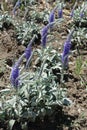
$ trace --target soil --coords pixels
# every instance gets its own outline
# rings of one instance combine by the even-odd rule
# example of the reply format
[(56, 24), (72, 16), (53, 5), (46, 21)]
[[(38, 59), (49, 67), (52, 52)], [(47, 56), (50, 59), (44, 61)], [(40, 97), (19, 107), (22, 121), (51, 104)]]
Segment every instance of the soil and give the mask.
[[(76, 52), (72, 52), (72, 53), (69, 60), (70, 60), (69, 68), (68, 73), (68, 81), (66, 82), (67, 92), (67, 97), (69, 97), (73, 102), (73, 104), (69, 107), (64, 106), (63, 109), (57, 109), (55, 115), (56, 115), (54, 120), (50, 120), (46, 117), (44, 121), (42, 121), (42, 122), (38, 120), (34, 123), (29, 123), (29, 124), (28, 128), (31, 130), (87, 130), (87, 65), (86, 67), (84, 67), (82, 74), (81, 72), (83, 79), (83, 84), (81, 78), (77, 75), (75, 73), (76, 64), (76, 60), (79, 56), (80, 55)], [(16, 37), (16, 33), (14, 29), (15, 28), (11, 26), (7, 31), (4, 27), (3, 31), (0, 31), (0, 89), (9, 88), (10, 86), (10, 82), (9, 78), (12, 66), (13, 65), (15, 60), (24, 52), (25, 48), (25, 46), (21, 45), (19, 45), (17, 40)], [(57, 35), (55, 32), (55, 38), (58, 39), (60, 47), (62, 46), (67, 35), (67, 27), (71, 21), (68, 17), (69, 10), (68, 11), (66, 8), (64, 16), (68, 19), (63, 23), (62, 29), (63, 27), (64, 32), (61, 31), (61, 33)], [(82, 58), (84, 62), (87, 61), (87, 47), (86, 45), (86, 49), (80, 49), (80, 51)], [(4, 130), (7, 128), (5, 128), (2, 123), (0, 126), (0, 130)], [(18, 130), (17, 129), (21, 130), (20, 125), (18, 129), (18, 125), (17, 123), (17, 127), (15, 126), (14, 130)], [(56, 50), (58, 46), (53, 43), (54, 48), (56, 48)], [(60, 28), (58, 28), (58, 31), (60, 31)], [(67, 20), (68, 20), (67, 25), (66, 22)], [(66, 13), (67, 11), (68, 13)], [(62, 36), (62, 40), (61, 38)], [(84, 83), (85, 81), (86, 83)], [(87, 44), (87, 41), (86, 42)]]
[(24, 46), (20, 45), (17, 44), (17, 40), (15, 38), (15, 34), (14, 29), (10, 29), (8, 30), (4, 30), (0, 32), (0, 89), (4, 88), (9, 87), (10, 82), (9, 79), (10, 74), (12, 65), (14, 64), (14, 62), (19, 56), (20, 55), (24, 52), (25, 48)]

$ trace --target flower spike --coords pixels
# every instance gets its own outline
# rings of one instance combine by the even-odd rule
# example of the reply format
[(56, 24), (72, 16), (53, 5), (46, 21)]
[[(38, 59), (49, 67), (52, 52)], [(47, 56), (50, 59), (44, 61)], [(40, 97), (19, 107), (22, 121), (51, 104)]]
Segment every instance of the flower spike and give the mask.
[(47, 35), (49, 27), (48, 25), (44, 27), (41, 32), (41, 43), (44, 48), (46, 47), (47, 37)]
[(19, 67), (15, 64), (12, 69), (10, 77), (10, 81), (13, 87), (17, 88), (19, 85), (19, 81), (17, 79), (19, 75)]
[(74, 31), (74, 30), (73, 28), (68, 36), (66, 41), (65, 41), (62, 55), (62, 63), (64, 68), (68, 67), (68, 56), (70, 51), (71, 45), (71, 37)]

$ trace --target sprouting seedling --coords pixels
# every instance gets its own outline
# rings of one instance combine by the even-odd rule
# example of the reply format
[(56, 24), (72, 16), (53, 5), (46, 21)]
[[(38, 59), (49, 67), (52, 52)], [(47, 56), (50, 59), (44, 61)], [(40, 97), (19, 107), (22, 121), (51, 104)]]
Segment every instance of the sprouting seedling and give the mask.
[(65, 41), (62, 55), (62, 63), (64, 68), (68, 67), (68, 56), (70, 51), (71, 45), (71, 37), (74, 31), (74, 28), (73, 28), (68, 36), (66, 41)]
[(18, 0), (15, 5), (13, 9), (13, 13), (15, 16), (16, 8), (19, 7), (20, 7), (21, 2), (22, 1)]

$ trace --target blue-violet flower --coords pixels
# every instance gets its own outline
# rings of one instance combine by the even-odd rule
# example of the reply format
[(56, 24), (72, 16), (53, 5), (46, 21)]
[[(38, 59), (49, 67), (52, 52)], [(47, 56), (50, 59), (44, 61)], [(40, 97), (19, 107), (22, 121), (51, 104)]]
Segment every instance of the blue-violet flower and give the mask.
[(47, 35), (41, 38), (41, 43), (44, 48), (46, 47), (47, 39)]
[(44, 27), (41, 31), (41, 43), (43, 47), (46, 47), (47, 37), (47, 35), (49, 27), (48, 25)]
[(22, 54), (20, 58), (18, 60), (13, 67), (11, 72), (10, 77), (11, 84), (15, 87), (19, 86), (19, 79), (18, 81), (19, 73), (19, 67), (25, 55), (26, 54)]
[(10, 79), (12, 86), (16, 87), (16, 89), (19, 85), (19, 82), (17, 78), (18, 78), (19, 74), (19, 69), (18, 65), (15, 64), (12, 69), (10, 77)]
[(63, 66), (67, 67), (68, 65), (68, 56), (70, 51), (71, 43), (71, 39), (70, 41), (66, 41), (64, 44), (64, 47), (62, 56), (62, 60)]
[(49, 17), (49, 23), (54, 22), (55, 18), (55, 12), (54, 11), (56, 10), (52, 10)]
[(36, 37), (37, 36), (33, 36), (33, 37), (29, 43), (26, 49), (25, 50), (25, 56), (27, 60), (30, 58), (32, 51), (32, 47), (31, 47)]
[(28, 60), (31, 55), (32, 51), (31, 45), (30, 47), (27, 47), (25, 51), (25, 56), (27, 60)]
[(64, 67), (67, 67), (68, 65), (68, 56), (70, 51), (71, 45), (71, 37), (74, 31), (74, 30), (73, 28), (68, 36), (66, 41), (65, 41), (62, 55), (62, 62)]
[(63, 17), (63, 13), (62, 8), (58, 10), (58, 18), (62, 18)]

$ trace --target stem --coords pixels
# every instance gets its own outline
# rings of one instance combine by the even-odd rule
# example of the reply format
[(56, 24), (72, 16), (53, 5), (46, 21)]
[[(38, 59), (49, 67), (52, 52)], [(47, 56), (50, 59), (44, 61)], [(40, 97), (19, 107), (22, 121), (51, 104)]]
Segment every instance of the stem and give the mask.
[(67, 41), (70, 41), (71, 39), (71, 37), (73, 33), (75, 30), (75, 28), (73, 28), (69, 34), (67, 38)]
[(30, 63), (35, 51), (33, 51), (26, 64), (26, 69), (28, 69), (30, 65)]
[(38, 78), (40, 78), (44, 67), (44, 65), (47, 59), (47, 55), (43, 62), (40, 70)]
[(29, 43), (27, 47), (27, 48), (31, 46), (34, 41), (35, 41), (36, 36), (35, 34)]
[(19, 66), (21, 63), (25, 55), (25, 53), (23, 53), (16, 63), (16, 66), (20, 67)]

